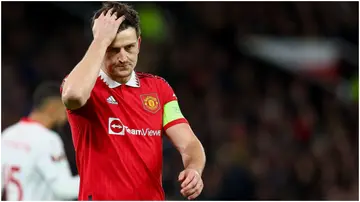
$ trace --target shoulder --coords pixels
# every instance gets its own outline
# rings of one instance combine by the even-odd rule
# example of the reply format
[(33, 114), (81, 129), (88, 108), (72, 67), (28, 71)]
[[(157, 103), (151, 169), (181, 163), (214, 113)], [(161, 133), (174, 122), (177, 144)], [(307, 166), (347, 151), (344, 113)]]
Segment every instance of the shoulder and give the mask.
[(62, 140), (59, 134), (56, 132), (47, 128), (41, 126), (35, 125), (31, 126), (27, 126), (30, 128), (28, 130), (33, 134), (28, 134), (32, 137), (34, 137), (34, 141), (38, 142), (41, 145), (43, 145), (43, 143), (47, 143), (50, 147), (58, 147), (59, 145), (62, 146)]
[(57, 146), (62, 145), (62, 140), (59, 134), (56, 132), (52, 130), (46, 128), (40, 127), (37, 128), (38, 135), (39, 133), (38, 138), (40, 139), (44, 142), (46, 142), (53, 146)]
[(165, 79), (157, 75), (143, 72), (136, 72), (136, 76), (137, 75), (139, 79), (143, 79), (158, 80), (165, 80)]
[(61, 138), (59, 134), (53, 131), (46, 129), (45, 130), (44, 128), (43, 133), (41, 139), (43, 140), (39, 142), (42, 149), (42, 151), (51, 152), (51, 153), (56, 152), (62, 151), (63, 149), (63, 143)]
[(49, 130), (47, 130), (48, 136), (48, 140), (59, 145), (62, 145), (62, 140), (59, 134), (56, 132)]
[(9, 126), (2, 131), (1, 138), (3, 140), (4, 140), (12, 139), (17, 138), (13, 136), (19, 133), (17, 132), (20, 127), (19, 123), (15, 123), (15, 124)]
[(23, 123), (19, 122), (5, 129), (2, 136), (2, 140), (17, 141), (25, 142), (28, 145), (37, 151), (51, 150), (56, 148), (57, 149), (63, 147), (62, 138), (61, 140), (60, 135), (53, 131), (35, 124), (31, 124)]
[(139, 82), (144, 81), (152, 83), (156, 83), (162, 85), (164, 84), (169, 85), (168, 83), (163, 77), (156, 75), (148, 73), (140, 72), (136, 72), (136, 74), (138, 78), (141, 81)]

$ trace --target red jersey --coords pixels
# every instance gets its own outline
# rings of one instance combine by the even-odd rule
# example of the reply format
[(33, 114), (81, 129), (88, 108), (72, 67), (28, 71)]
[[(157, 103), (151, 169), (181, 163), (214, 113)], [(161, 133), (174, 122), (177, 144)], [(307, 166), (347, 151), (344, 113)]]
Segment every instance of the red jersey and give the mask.
[(166, 106), (173, 107), (177, 99), (172, 89), (163, 78), (147, 74), (133, 72), (130, 80), (124, 86), (113, 80), (100, 70), (100, 74), (93, 89), (90, 97), (85, 105), (81, 108), (73, 111), (67, 110), (68, 118), (71, 128), (76, 155), (77, 165), (80, 177), (80, 185), (79, 200), (164, 200), (165, 198), (162, 186), (162, 136), (165, 129), (178, 123), (188, 123), (183, 116), (166, 115)]

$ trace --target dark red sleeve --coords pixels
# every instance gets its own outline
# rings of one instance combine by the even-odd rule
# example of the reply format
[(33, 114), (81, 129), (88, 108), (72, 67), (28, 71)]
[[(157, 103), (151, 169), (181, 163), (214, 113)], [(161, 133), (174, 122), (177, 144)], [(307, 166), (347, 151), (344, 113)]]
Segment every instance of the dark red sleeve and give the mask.
[(177, 98), (172, 88), (168, 83), (167, 81), (163, 80), (161, 85), (162, 89), (161, 90), (164, 102), (163, 104), (165, 105), (165, 104), (174, 100), (177, 100)]

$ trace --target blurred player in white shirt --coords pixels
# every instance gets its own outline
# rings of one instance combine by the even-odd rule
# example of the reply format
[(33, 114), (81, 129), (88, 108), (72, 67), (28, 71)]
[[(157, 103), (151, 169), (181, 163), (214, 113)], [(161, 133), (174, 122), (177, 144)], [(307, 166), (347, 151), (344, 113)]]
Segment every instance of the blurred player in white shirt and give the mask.
[(66, 123), (66, 112), (59, 93), (59, 85), (52, 83), (44, 83), (38, 87), (34, 94), (34, 109), (27, 118), (23, 118), (17, 123), (9, 127), (2, 132), (1, 146), (2, 182), (2, 189), (6, 196), (6, 200), (15, 200), (19, 201), (28, 200), (67, 200), (77, 198), (79, 187), (79, 176), (73, 177), (64, 150), (62, 141), (59, 135), (50, 129)]

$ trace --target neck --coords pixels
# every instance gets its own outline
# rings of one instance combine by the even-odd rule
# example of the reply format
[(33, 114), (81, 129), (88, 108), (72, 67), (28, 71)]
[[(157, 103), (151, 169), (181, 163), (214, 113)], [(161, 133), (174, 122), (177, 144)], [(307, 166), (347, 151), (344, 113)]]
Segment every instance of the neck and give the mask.
[(101, 68), (105, 73), (108, 76), (113, 80), (117, 82), (122, 84), (126, 84), (130, 79), (131, 77), (131, 73), (129, 76), (123, 77), (119, 76), (115, 76), (110, 72), (108, 68)]
[(131, 75), (127, 77), (117, 77), (116, 79), (116, 76), (114, 80), (118, 82), (118, 83), (125, 84), (130, 80), (131, 76)]
[(39, 123), (45, 127), (50, 129), (51, 128), (53, 127), (54, 123), (54, 121), (50, 118), (52, 117), (50, 117), (44, 113), (33, 111), (35, 112), (32, 112), (29, 116), (30, 119), (35, 121)]

